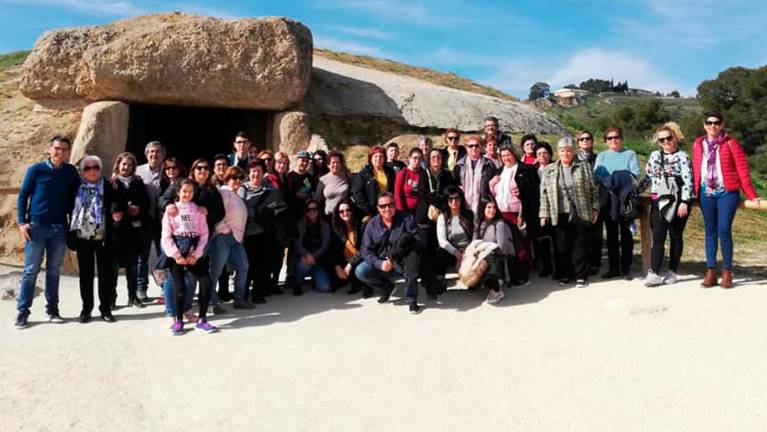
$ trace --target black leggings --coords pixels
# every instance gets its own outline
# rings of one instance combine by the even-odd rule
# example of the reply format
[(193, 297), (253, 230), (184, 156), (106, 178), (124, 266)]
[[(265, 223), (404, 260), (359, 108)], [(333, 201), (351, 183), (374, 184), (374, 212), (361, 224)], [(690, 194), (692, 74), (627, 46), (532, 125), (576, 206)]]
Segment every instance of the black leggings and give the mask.
[(661, 217), (657, 201), (653, 201), (650, 220), (652, 229), (652, 234), (653, 238), (651, 256), (651, 268), (654, 273), (659, 274), (664, 254), (664, 249), (667, 233), (669, 234), (670, 240), (669, 270), (676, 272), (678, 267), (683, 250), (683, 234), (689, 215), (681, 219), (676, 213), (670, 224), (665, 218)]
[(98, 285), (99, 309), (102, 315), (110, 313), (111, 305), (116, 295), (114, 281), (112, 274), (112, 260), (109, 249), (102, 240), (86, 240), (78, 238), (76, 242), (76, 246), (79, 275), (79, 285), (82, 304), (82, 312), (90, 314), (94, 306), (94, 284), (95, 270), (98, 270)]
[(263, 233), (261, 234), (251, 235), (244, 237), (244, 245), (249, 264), (248, 274), (246, 282), (246, 289), (252, 285), (252, 299), (261, 299), (267, 296), (271, 291), (271, 285), (272, 281), (270, 272), (273, 261), (273, 245), (269, 234)]
[(608, 259), (610, 271), (618, 271), (625, 276), (630, 273), (633, 256), (633, 248), (634, 242), (630, 227), (632, 220), (627, 220), (613, 221), (609, 214), (609, 208), (604, 209), (607, 238)]
[(199, 310), (199, 318), (206, 318), (212, 282), (209, 274), (210, 270), (207, 257), (202, 257), (193, 265), (180, 266), (170, 259), (170, 270), (173, 278), (172, 285), (172, 296), (174, 300), (174, 307), (177, 320), (182, 320), (185, 310), (184, 305), (185, 283), (185, 271), (191, 272), (196, 278), (199, 284), (198, 302)]

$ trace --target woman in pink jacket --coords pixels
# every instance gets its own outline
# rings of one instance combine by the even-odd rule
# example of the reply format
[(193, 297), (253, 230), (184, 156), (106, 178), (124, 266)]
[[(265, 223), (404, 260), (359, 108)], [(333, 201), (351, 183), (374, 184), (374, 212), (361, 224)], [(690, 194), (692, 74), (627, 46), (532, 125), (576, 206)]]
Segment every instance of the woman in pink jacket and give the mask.
[(732, 273), (733, 245), (731, 228), (737, 208), (740, 202), (740, 190), (742, 189), (748, 199), (758, 201), (755, 189), (750, 179), (749, 167), (746, 155), (736, 139), (723, 131), (723, 115), (718, 112), (706, 112), (704, 126), (707, 135), (698, 137), (693, 144), (693, 186), (694, 194), (699, 196), (702, 215), (704, 220), (707, 269), (701, 286), (707, 288), (717, 285), (716, 265), (717, 247), (720, 242), (722, 251), (722, 275), (721, 284), (722, 288), (732, 288)]
[(196, 324), (196, 328), (207, 333), (215, 332), (216, 328), (207, 322), (206, 316), (208, 307), (211, 283), (208, 260), (203, 254), (208, 240), (208, 229), (206, 221), (206, 217), (192, 201), (195, 189), (192, 180), (183, 180), (179, 186), (177, 199), (175, 205), (178, 210), (175, 216), (170, 216), (170, 212), (166, 212), (162, 221), (161, 246), (166, 259), (166, 263), (173, 276), (173, 298), (175, 302), (175, 321), (171, 328), (172, 334), (179, 335), (183, 333), (183, 309), (185, 291), (185, 272), (191, 272), (197, 279), (199, 283), (199, 315)]

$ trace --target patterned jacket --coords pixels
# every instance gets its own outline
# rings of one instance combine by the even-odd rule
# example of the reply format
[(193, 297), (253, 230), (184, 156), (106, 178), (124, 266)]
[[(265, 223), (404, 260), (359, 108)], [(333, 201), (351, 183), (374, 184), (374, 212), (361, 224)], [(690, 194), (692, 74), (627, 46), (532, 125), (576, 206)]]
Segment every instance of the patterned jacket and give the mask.
[[(581, 220), (591, 223), (592, 217), (592, 210), (598, 211), (600, 206), (598, 189), (594, 181), (590, 165), (574, 159), (572, 167), (572, 174), (574, 186), (574, 195), (578, 216)], [(552, 226), (557, 225), (560, 211), (558, 207), (560, 200), (557, 194), (566, 193), (558, 188), (559, 169), (561, 161), (547, 165), (543, 172), (540, 187), (540, 201), (539, 218), (549, 218)]]

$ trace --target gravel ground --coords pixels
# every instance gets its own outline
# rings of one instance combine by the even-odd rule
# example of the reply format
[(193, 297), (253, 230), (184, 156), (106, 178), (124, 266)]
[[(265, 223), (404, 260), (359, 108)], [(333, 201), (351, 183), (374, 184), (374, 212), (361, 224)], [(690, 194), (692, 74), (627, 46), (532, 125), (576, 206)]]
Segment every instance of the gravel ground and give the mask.
[[(29, 329), (14, 330), (15, 302), (0, 301), (1, 376), (0, 421), (3, 430), (89, 430), (372, 431), (486, 431), (531, 430), (550, 431), (765, 430), (767, 406), (767, 328), (763, 325), (767, 299), (767, 281), (746, 281), (732, 290), (698, 288), (699, 280), (689, 276), (674, 286), (646, 289), (640, 281), (595, 282), (590, 287), (561, 289), (551, 282), (538, 281), (507, 296), (497, 307), (484, 304), (481, 291), (452, 290), (415, 317), (408, 314), (406, 304), (396, 299), (385, 306), (344, 293), (271, 297), (265, 306), (210, 318), (222, 331), (209, 335), (191, 330), (181, 337), (171, 337), (162, 306), (152, 305), (142, 309), (122, 308), (115, 312), (118, 323), (76, 323), (80, 304), (76, 278), (63, 278), (61, 310), (68, 322), (51, 325), (44, 320), (44, 297), (36, 297)], [(127, 298), (122, 280), (118, 291), (122, 302)]]

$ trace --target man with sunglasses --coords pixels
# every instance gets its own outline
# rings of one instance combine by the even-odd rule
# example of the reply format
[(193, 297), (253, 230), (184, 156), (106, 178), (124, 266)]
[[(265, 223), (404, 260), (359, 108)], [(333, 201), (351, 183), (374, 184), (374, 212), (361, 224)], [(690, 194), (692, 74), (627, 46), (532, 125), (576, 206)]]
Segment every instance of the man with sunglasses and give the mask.
[(49, 158), (28, 168), (18, 195), (18, 212), (17, 221), (24, 245), (24, 267), (17, 300), (18, 315), (14, 325), (20, 329), (26, 327), (34, 296), (34, 287), (44, 257), (46, 257), (45, 282), (46, 314), (50, 323), (63, 323), (58, 307), (59, 278), (65, 250), (68, 230), (68, 216), (72, 210), (80, 181), (78, 173), (74, 166), (66, 162), (71, 149), (71, 141), (65, 136), (54, 136), (48, 144)]
[(460, 141), (461, 135), (459, 130), (455, 128), (449, 128), (444, 135), (445, 146), (442, 150), (443, 167), (452, 173), (453, 172), (458, 161), (466, 156), (466, 148), (462, 145), (460, 145)]
[(417, 302), (418, 292), (417, 279), (420, 266), (420, 260), (417, 254), (417, 246), (420, 240), (417, 227), (412, 216), (396, 211), (394, 196), (389, 192), (384, 192), (379, 195), (377, 202), (378, 214), (369, 221), (364, 231), (362, 245), (362, 253), (364, 260), (355, 270), (356, 277), (370, 288), (379, 289), (381, 293), (378, 303), (387, 303), (395, 287), (394, 280), (404, 276), (405, 280), (405, 295), (409, 300), (409, 312), (417, 315), (421, 310)]

